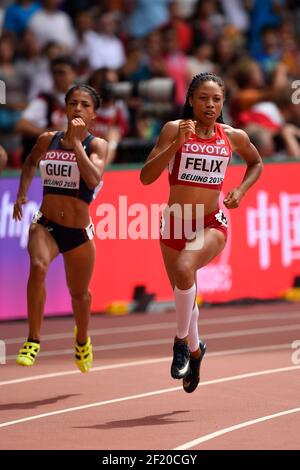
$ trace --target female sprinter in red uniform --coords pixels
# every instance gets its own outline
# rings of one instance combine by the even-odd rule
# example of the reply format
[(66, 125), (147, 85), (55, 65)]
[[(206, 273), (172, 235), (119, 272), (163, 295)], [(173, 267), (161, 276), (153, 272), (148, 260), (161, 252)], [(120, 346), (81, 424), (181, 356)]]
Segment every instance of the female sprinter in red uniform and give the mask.
[[(196, 293), (196, 271), (206, 265), (218, 255), (225, 246), (227, 233), (227, 221), (225, 215), (219, 208), (219, 197), (228, 164), (233, 151), (238, 153), (246, 162), (247, 167), (243, 180), (239, 186), (229, 191), (224, 200), (224, 205), (229, 209), (237, 208), (246, 192), (258, 179), (262, 170), (262, 159), (244, 131), (224, 124), (222, 120), (222, 110), (225, 94), (223, 79), (211, 73), (195, 75), (189, 87), (183, 112), (183, 119), (168, 122), (164, 125), (157, 143), (149, 155), (140, 175), (143, 184), (150, 184), (156, 180), (167, 166), (169, 171), (170, 193), (168, 202), (169, 214), (165, 212), (162, 220), (160, 245), (166, 269), (174, 291), (177, 327), (173, 350), (173, 361), (171, 367), (171, 376), (176, 379), (183, 379), (183, 388), (188, 393), (194, 392), (199, 382), (200, 365), (207, 346), (198, 339), (198, 308), (195, 301)], [(188, 233), (185, 229), (189, 218), (194, 231), (199, 218), (197, 214), (199, 206), (203, 209), (202, 224), (203, 230)], [(170, 212), (171, 206), (179, 208), (179, 225), (182, 230), (178, 233), (178, 217)], [(185, 207), (192, 208), (191, 215), (185, 216)]]
[(29, 329), (28, 339), (20, 350), (16, 360), (19, 365), (32, 366), (40, 349), (40, 332), (46, 296), (45, 279), (50, 264), (59, 253), (63, 254), (67, 283), (72, 300), (72, 305), (76, 322), (75, 337), (75, 361), (81, 372), (87, 372), (91, 367), (93, 358), (91, 341), (88, 335), (88, 327), (90, 314), (91, 296), (88, 289), (93, 270), (95, 257), (94, 228), (89, 215), (89, 205), (100, 188), (108, 146), (106, 141), (89, 134), (88, 129), (96, 115), (95, 111), (100, 104), (100, 97), (94, 89), (85, 85), (76, 85), (68, 91), (65, 98), (68, 127), (66, 132), (45, 132), (40, 136), (24, 164), (21, 175), (19, 188), (13, 214), (14, 220), (22, 220), (22, 204), (27, 203), (27, 193), (37, 165), (39, 165), (43, 184), (43, 200), (39, 211), (34, 217), (29, 230), (28, 250), (30, 258), (30, 272), (27, 289)]

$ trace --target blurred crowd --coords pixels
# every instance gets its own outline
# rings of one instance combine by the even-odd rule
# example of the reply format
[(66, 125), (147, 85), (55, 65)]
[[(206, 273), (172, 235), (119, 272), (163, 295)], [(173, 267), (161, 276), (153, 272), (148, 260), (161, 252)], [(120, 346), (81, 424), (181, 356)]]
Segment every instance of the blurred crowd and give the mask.
[(279, 161), (291, 158), (300, 159), (300, 0), (29, 0), (1, 0), (0, 5), (0, 79), (6, 86), (5, 104), (0, 104), (0, 143), (8, 153), (8, 166), (19, 168), (38, 136), (46, 130), (65, 129), (64, 94), (73, 83), (88, 83), (97, 89), (103, 101), (91, 132), (109, 140), (109, 163), (123, 163), (143, 161), (155, 141), (164, 122), (179, 117), (190, 80), (199, 72), (213, 72), (222, 76), (226, 85), (226, 101), (223, 115), (226, 123), (245, 129), (264, 159), (273, 158)]

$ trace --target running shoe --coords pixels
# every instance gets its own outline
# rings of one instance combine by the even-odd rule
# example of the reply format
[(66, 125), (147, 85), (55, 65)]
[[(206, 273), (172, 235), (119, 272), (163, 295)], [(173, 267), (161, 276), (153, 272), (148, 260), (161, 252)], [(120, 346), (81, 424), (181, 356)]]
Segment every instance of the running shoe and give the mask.
[(206, 345), (204, 342), (200, 341), (199, 343), (199, 347), (201, 352), (201, 354), (199, 358), (195, 358), (191, 357), (190, 360), (190, 371), (188, 375), (186, 375), (183, 379), (183, 387), (184, 391), (188, 393), (192, 393), (197, 387), (199, 383), (200, 379), (200, 368), (202, 360), (206, 351)]
[(77, 335), (77, 328), (76, 326), (74, 330), (75, 342), (75, 362), (80, 371), (84, 373), (89, 371), (92, 366), (93, 359), (92, 346), (91, 340), (89, 336), (84, 345), (80, 345), (78, 344), (76, 339)]
[(172, 378), (177, 379), (181, 379), (185, 377), (189, 374), (190, 370), (189, 363), (190, 359), (190, 355), (188, 346), (186, 342), (175, 339), (173, 349), (173, 359), (171, 367), (171, 374)]
[(40, 344), (35, 342), (29, 341), (24, 342), (24, 343), (17, 356), (16, 359), (17, 364), (23, 366), (32, 366), (35, 362), (38, 352), (39, 354), (40, 348)]

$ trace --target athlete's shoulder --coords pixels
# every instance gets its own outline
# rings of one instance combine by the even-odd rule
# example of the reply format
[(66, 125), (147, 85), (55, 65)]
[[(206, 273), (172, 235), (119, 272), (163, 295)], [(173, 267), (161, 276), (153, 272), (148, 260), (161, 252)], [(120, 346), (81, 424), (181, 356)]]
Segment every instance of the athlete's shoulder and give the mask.
[(43, 133), (37, 138), (36, 144), (43, 147), (47, 146), (50, 144), (54, 137), (57, 133), (57, 131), (47, 131)]
[(221, 124), (222, 127), (227, 137), (228, 138), (233, 150), (237, 149), (245, 145), (249, 145), (250, 141), (248, 135), (244, 130), (237, 128), (232, 127), (232, 126), (225, 124)]
[(91, 152), (95, 152), (96, 153), (100, 156), (105, 156), (107, 152), (109, 143), (105, 139), (98, 137), (92, 135), (93, 138), (91, 139), (90, 144), (90, 148)]
[(90, 134), (91, 142), (91, 143), (95, 144), (99, 144), (99, 143), (101, 144), (106, 143), (107, 145), (108, 141), (103, 138), (95, 136), (92, 134)]
[(173, 136), (177, 134), (179, 127), (179, 125), (182, 120), (180, 119), (176, 120), (168, 121), (163, 125), (161, 132), (162, 135), (168, 135)]
[(241, 141), (249, 138), (247, 134), (244, 130), (237, 128), (235, 128), (229, 125), (225, 124), (221, 124), (221, 126), (227, 136), (230, 140), (237, 141)]

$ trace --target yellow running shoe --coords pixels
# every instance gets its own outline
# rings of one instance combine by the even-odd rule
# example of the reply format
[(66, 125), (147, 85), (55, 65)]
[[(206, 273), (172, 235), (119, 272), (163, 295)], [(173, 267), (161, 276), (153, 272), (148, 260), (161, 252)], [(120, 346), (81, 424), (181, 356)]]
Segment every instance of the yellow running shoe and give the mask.
[(23, 346), (20, 350), (16, 358), (17, 365), (18, 364), (22, 366), (32, 366), (34, 363), (38, 353), (40, 350), (40, 344), (35, 342), (27, 341), (25, 342), (24, 342)]
[(75, 362), (80, 371), (84, 373), (89, 371), (92, 366), (93, 359), (92, 346), (91, 340), (89, 336), (86, 342), (83, 346), (80, 346), (77, 342), (77, 329), (76, 325), (74, 329), (75, 343)]

